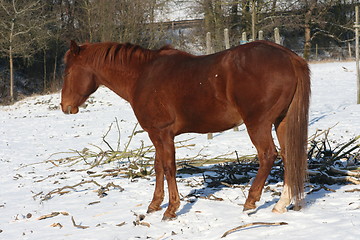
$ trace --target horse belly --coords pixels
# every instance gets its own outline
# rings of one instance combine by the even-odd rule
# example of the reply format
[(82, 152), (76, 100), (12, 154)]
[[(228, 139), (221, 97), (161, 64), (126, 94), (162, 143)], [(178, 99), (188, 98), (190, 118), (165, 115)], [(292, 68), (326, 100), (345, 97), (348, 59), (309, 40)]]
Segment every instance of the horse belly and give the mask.
[(197, 112), (189, 111), (182, 114), (183, 116), (178, 118), (177, 124), (177, 132), (180, 133), (192, 132), (197, 133), (207, 133), (224, 131), (237, 126), (242, 125), (243, 121), (239, 113), (236, 108), (231, 107), (227, 106), (226, 108), (219, 109), (219, 107), (214, 106), (210, 106), (206, 111), (202, 110)]

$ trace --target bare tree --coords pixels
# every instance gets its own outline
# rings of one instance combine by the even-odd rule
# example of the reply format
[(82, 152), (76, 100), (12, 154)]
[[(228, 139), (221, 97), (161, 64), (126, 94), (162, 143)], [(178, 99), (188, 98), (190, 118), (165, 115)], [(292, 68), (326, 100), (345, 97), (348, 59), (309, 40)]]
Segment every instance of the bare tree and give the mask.
[(103, 1), (81, 0), (77, 1), (63, 0), (65, 7), (64, 12), (67, 29), (74, 29), (77, 34), (74, 38), (81, 42), (87, 41), (91, 42), (106, 41), (129, 42), (140, 44), (149, 47), (155, 46), (160, 37), (165, 34), (160, 23), (155, 23), (155, 12), (163, 6), (168, 0), (111, 0)]
[[(228, 28), (229, 24), (226, 18), (226, 12), (231, 10), (231, 6), (230, 2), (219, 0), (203, 0), (198, 2), (199, 8), (199, 12), (204, 12), (204, 31), (200, 32), (204, 37), (206, 32), (210, 32), (212, 37), (212, 46), (214, 51), (218, 51), (225, 48), (224, 44), (224, 40), (223, 29)], [(236, 11), (233, 3), (232, 11)]]
[(0, 54), (7, 56), (9, 60), (10, 82), (10, 101), (14, 101), (14, 64), (13, 66), (14, 57), (29, 58), (37, 51), (37, 43), (39, 43), (39, 39), (45, 35), (38, 33), (43, 29), (44, 21), (42, 18), (42, 10), (40, 0), (33, 1), (17, 0), (8, 1), (0, 0), (0, 14), (1, 18), (0, 33)]

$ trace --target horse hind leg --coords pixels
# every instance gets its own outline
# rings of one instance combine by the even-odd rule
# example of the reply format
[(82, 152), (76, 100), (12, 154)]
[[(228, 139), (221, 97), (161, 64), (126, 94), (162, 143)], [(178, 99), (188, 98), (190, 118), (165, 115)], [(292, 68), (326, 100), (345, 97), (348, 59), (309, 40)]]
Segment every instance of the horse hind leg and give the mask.
[(282, 193), (280, 198), (272, 210), (272, 212), (277, 213), (283, 213), (287, 212), (287, 207), (290, 205), (291, 201), (291, 191), (288, 185), (285, 182)]
[[(284, 183), (283, 190), (281, 194), (280, 198), (276, 204), (275, 205), (272, 211), (276, 213), (283, 213), (287, 211), (287, 207), (290, 205), (291, 201), (291, 190), (287, 183), (286, 174), (284, 174)], [(278, 140), (280, 145), (281, 153), (282, 160), (285, 166), (286, 156), (286, 136), (285, 138), (286, 130), (286, 118), (275, 124), (275, 127)], [(286, 168), (284, 168), (284, 171), (286, 171)]]
[(249, 191), (249, 194), (244, 205), (244, 211), (257, 208), (256, 207), (255, 203), (260, 200), (261, 195), (267, 178), (270, 172), (275, 160), (277, 156), (277, 152), (275, 147), (271, 133), (272, 123), (267, 125), (255, 126), (247, 126), (248, 132), (251, 139), (253, 143), (257, 150), (259, 159), (260, 165), (258, 172), (255, 178)]

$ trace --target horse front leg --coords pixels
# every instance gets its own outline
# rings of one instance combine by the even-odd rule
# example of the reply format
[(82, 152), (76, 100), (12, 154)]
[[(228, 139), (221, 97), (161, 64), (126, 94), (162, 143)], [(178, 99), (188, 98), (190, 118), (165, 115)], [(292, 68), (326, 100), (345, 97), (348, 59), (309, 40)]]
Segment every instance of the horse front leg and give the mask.
[(173, 144), (170, 144), (166, 150), (166, 155), (165, 153), (163, 164), (164, 162), (164, 170), (167, 182), (169, 195), (169, 205), (163, 216), (163, 220), (170, 220), (176, 218), (176, 212), (178, 209), (180, 205), (180, 199), (177, 186), (176, 179), (176, 171), (175, 152), (175, 148)]
[(156, 154), (155, 161), (155, 171), (156, 177), (155, 190), (153, 195), (153, 199), (148, 207), (147, 213), (151, 213), (162, 209), (160, 205), (163, 201), (164, 197), (164, 171), (163, 164), (159, 157)]
[(155, 147), (156, 151), (155, 172), (156, 170), (156, 185), (153, 200), (149, 206), (148, 211), (161, 209), (160, 205), (164, 197), (164, 174), (167, 181), (168, 186), (169, 198), (169, 203), (168, 207), (163, 216), (163, 220), (170, 220), (176, 218), (176, 212), (180, 205), (180, 199), (177, 186), (176, 179), (176, 168), (175, 155), (174, 136), (168, 131), (163, 130), (159, 133), (155, 134), (148, 133)]

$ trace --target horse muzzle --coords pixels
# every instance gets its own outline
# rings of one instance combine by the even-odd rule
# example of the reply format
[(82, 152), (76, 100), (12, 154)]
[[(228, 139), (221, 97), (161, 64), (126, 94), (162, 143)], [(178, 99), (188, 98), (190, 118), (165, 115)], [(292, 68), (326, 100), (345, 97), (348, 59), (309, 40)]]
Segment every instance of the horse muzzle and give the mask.
[(78, 113), (79, 109), (78, 107), (73, 107), (70, 105), (64, 106), (61, 104), (62, 111), (66, 114), (74, 114)]

